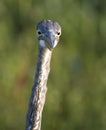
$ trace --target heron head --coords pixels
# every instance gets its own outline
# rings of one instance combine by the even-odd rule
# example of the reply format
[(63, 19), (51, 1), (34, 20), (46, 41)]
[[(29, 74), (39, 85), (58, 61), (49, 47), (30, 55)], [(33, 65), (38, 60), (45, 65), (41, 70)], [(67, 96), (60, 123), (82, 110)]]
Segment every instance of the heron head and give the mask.
[(49, 20), (44, 20), (40, 22), (39, 22), (37, 26), (37, 35), (39, 43), (40, 46), (44, 48), (49, 48), (47, 49), (51, 50), (58, 44), (59, 38), (61, 34), (61, 28), (59, 24), (57, 22)]

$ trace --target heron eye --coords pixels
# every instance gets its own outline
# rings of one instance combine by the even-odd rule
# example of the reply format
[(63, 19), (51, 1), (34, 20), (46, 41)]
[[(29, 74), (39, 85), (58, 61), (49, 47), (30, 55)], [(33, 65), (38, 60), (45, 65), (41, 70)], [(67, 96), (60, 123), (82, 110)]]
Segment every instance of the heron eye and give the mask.
[(61, 33), (59, 32), (57, 32), (58, 37)]
[(41, 31), (38, 30), (37, 34), (38, 32), (38, 35), (40, 35), (42, 34)]

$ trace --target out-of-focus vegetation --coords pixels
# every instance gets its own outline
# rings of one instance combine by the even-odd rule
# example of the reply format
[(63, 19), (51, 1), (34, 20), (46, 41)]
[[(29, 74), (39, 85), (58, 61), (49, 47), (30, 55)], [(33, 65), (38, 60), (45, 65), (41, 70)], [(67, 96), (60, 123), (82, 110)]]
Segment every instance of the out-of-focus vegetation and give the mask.
[(42, 1), (38, 0), (1, 0), (0, 3), (0, 130), (23, 130), (25, 127), (26, 112), (28, 107), (29, 98), (31, 91), (37, 58), (38, 47), (36, 37), (36, 25), (40, 20), (45, 19), (50, 19), (58, 21), (62, 27), (62, 35), (60, 41), (58, 45), (53, 52), (51, 67), (51, 72), (49, 77), (48, 86), (48, 91), (45, 105), (43, 115), (42, 130), (106, 130), (106, 1), (104, 0), (46, 0)]

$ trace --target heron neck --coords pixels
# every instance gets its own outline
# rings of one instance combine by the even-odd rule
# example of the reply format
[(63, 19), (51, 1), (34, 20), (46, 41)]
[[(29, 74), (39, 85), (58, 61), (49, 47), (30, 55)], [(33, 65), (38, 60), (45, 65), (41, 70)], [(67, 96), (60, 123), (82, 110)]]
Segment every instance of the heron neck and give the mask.
[(42, 115), (43, 107), (45, 103), (46, 94), (47, 90), (47, 87), (46, 86), (49, 73), (50, 69), (50, 62), (52, 53), (53, 52), (46, 48), (39, 48), (38, 59), (36, 72), (34, 80), (34, 84), (33, 86), (31, 95), (29, 108), (27, 116), (27, 125), (26, 130), (41, 130), (41, 125)]
[(39, 47), (38, 60), (37, 65), (37, 69), (36, 69), (37, 71), (35, 76), (34, 83), (35, 85), (34, 86), (36, 98), (35, 105), (36, 110), (37, 110), (35, 114), (36, 116), (34, 118), (34, 130), (40, 130), (42, 117), (42, 113), (45, 102), (46, 95), (47, 89), (46, 85), (47, 83), (48, 77), (50, 70), (50, 62), (52, 53), (49, 49), (45, 48), (43, 48)]
[(43, 48), (39, 47), (38, 59), (37, 66), (37, 70), (36, 68), (37, 71), (35, 77), (35, 83), (42, 83), (44, 87), (45, 84), (46, 85), (48, 77), (48, 76), (50, 69), (50, 63), (51, 59), (52, 51), (51, 51), (47, 48)]

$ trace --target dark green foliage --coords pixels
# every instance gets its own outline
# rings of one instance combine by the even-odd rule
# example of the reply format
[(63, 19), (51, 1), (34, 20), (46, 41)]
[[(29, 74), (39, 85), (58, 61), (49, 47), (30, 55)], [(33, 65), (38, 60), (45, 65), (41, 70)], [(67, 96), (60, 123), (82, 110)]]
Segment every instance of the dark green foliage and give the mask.
[(37, 60), (37, 52), (38, 52), (36, 36), (36, 25), (40, 20), (45, 19), (50, 19), (58, 21), (62, 27), (62, 35), (59, 42), (58, 46), (54, 49), (53, 54), (51, 66), (51, 70), (48, 83), (48, 90), (45, 107), (44, 108), (42, 126), (42, 130), (106, 130), (106, 0), (52, 0), (54, 1), (47, 0), (43, 1), (37, 0), (1, 0), (0, 3), (0, 113), (0, 130), (23, 130), (25, 127), (25, 122), (27, 109), (31, 90), (33, 83), (36, 62)]

